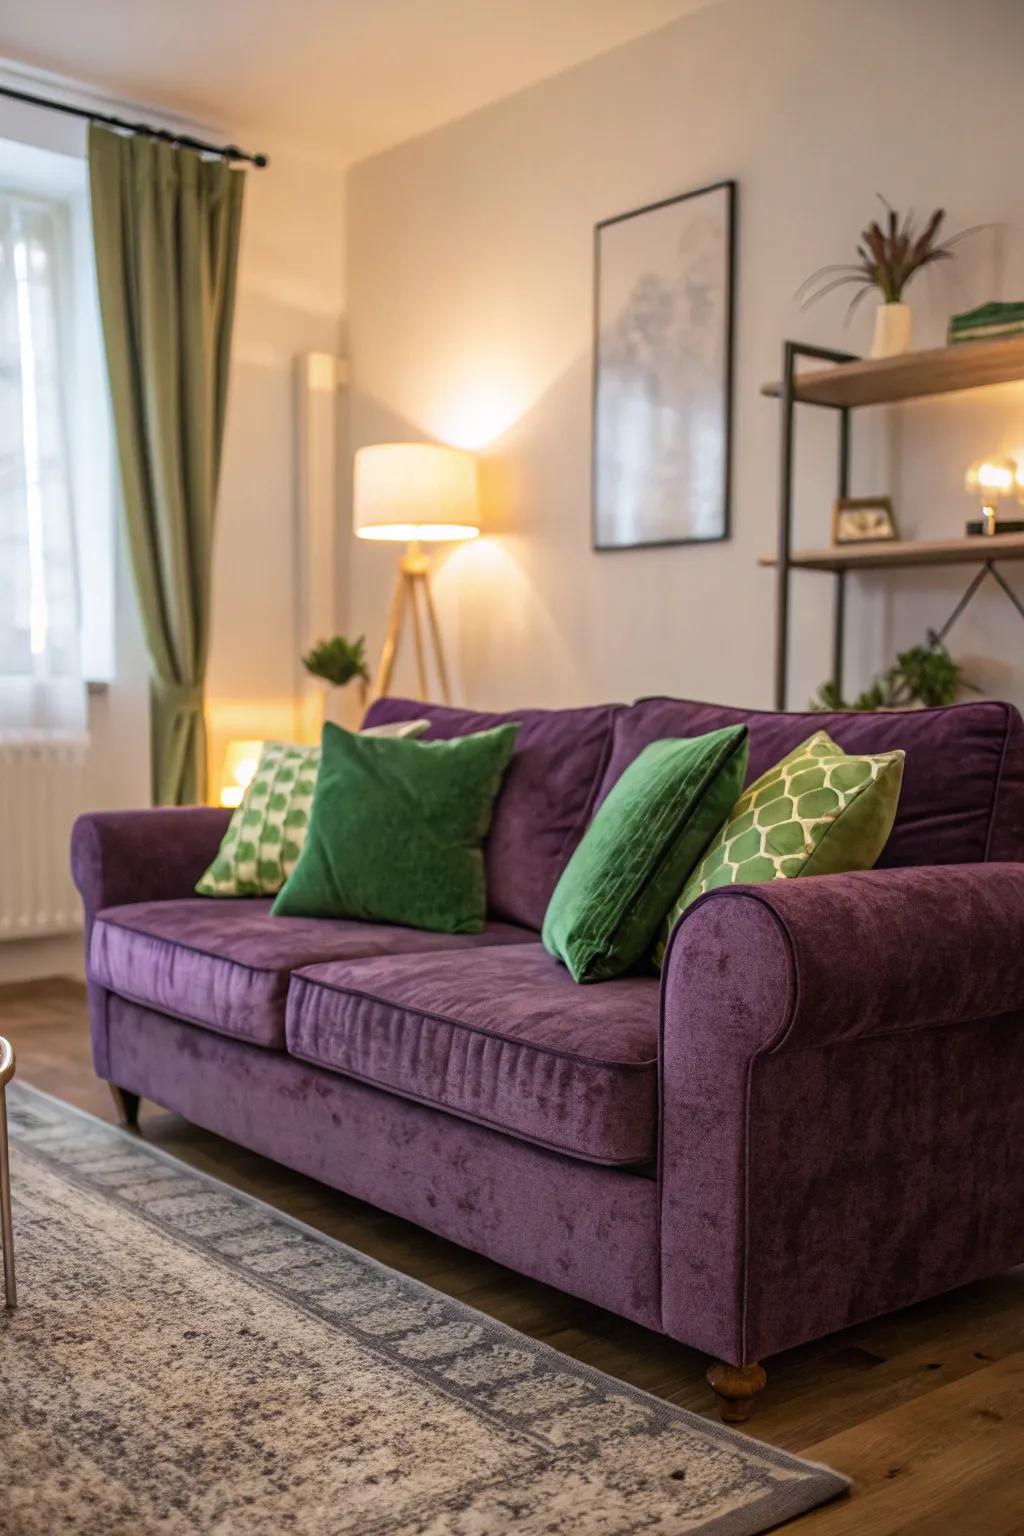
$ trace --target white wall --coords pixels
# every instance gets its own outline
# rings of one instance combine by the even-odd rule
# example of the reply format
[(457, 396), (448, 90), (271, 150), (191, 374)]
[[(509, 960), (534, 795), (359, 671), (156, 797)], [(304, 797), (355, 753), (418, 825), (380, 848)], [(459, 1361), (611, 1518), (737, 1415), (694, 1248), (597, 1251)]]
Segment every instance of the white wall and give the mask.
[[(1013, 226), (1020, 217), (1020, 81), (1024, 67), (1024, 5), (1011, 0), (730, 0), (358, 166), (349, 176), (348, 285), (353, 388), (353, 445), (398, 436), (430, 436), (483, 450), (493, 537), (451, 553), (438, 576), (444, 628), (455, 648), (460, 697), (473, 705), (561, 704), (663, 691), (760, 706), (771, 703), (773, 583), (755, 558), (774, 543), (779, 407), (759, 395), (760, 383), (777, 375), (783, 337), (866, 351), (871, 325), (866, 312), (844, 333), (840, 295), (802, 314), (792, 298), (799, 282), (822, 263), (851, 258), (859, 229), (877, 212), (876, 191), (923, 213), (946, 205), (951, 229), (985, 221)], [(597, 220), (728, 176), (740, 182), (733, 534), (728, 544), (596, 555), (590, 549), (589, 506), (592, 226)], [(893, 424), (856, 418), (854, 493), (892, 490), (904, 533), (928, 536), (962, 533), (964, 467), (982, 452), (1024, 450), (1024, 390), (1014, 386), (893, 412)], [(849, 683), (857, 683), (947, 614), (970, 570), (864, 578), (850, 584)], [(1019, 227), (1000, 228), (966, 243), (957, 262), (911, 287), (917, 345), (942, 344), (947, 314), (986, 299), (1024, 297), (1024, 244)], [(981, 598), (950, 640), (978, 683), (1024, 704), (1021, 621), (995, 590)], [(829, 578), (797, 578), (791, 701), (799, 706), (829, 671)], [(800, 541), (827, 543), (832, 485), (831, 420), (816, 419), (801, 437)], [(353, 541), (346, 625), (380, 643), (395, 551)], [(398, 683), (411, 686), (407, 655)]]

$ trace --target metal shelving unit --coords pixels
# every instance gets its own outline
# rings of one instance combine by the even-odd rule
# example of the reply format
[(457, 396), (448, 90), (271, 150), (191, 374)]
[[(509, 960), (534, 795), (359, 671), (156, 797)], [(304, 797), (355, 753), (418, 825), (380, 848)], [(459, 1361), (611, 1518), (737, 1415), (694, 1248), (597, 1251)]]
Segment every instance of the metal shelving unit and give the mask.
[[(864, 406), (889, 404), (1024, 379), (1024, 338), (968, 343), (879, 360), (862, 360), (852, 355), (787, 340), (783, 345), (781, 380), (764, 386), (761, 393), (781, 400), (781, 423), (778, 536), (776, 554), (762, 557), (760, 564), (776, 566), (777, 596), (775, 674), (775, 708), (785, 709), (788, 677), (790, 575), (793, 569), (824, 571), (834, 576), (832, 677), (841, 691), (845, 637), (846, 577), (848, 570), (916, 567), (943, 564), (975, 564), (980, 567), (947, 621), (932, 634), (936, 644), (945, 637), (987, 576), (995, 580), (1024, 619), (1024, 607), (995, 562), (1024, 559), (1024, 535), (1012, 534), (941, 541), (892, 541), (810, 550), (792, 550), (792, 532), (796, 405), (803, 404), (834, 410), (838, 415), (837, 497), (849, 496), (851, 411)], [(831, 366), (800, 373), (797, 364), (804, 358)]]

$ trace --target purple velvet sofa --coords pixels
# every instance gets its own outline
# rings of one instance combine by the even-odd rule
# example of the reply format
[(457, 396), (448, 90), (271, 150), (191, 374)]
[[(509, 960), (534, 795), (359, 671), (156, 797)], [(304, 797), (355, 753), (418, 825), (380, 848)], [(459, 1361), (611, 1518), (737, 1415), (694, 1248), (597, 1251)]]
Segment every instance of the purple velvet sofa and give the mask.
[[(674, 700), (497, 716), (389, 699), (373, 705), (370, 724), (429, 714), (433, 736), (453, 736), (509, 718), (523, 722), (486, 847), (491, 921), (481, 937), (458, 937), (356, 922), (269, 918), (269, 901), (196, 898), (192, 886), (217, 849), (229, 813), (206, 808), (85, 815), (73, 833), (73, 870), (85, 904), (90, 1017), (95, 1066), (131, 1122), (143, 1095), (212, 1130), (514, 1268), (713, 1355), (712, 1379), (727, 1418), (745, 1417), (771, 1354), (1024, 1261), (1024, 820), (1024, 725), (1013, 707), (986, 701), (919, 713), (845, 716), (756, 713)], [(868, 873), (714, 890), (693, 906), (675, 929), (663, 973), (579, 988), (538, 942), (546, 902), (593, 809), (637, 752), (658, 737), (695, 735), (742, 719), (749, 723), (751, 778), (820, 726), (849, 750), (907, 749), (900, 814), (879, 868)]]

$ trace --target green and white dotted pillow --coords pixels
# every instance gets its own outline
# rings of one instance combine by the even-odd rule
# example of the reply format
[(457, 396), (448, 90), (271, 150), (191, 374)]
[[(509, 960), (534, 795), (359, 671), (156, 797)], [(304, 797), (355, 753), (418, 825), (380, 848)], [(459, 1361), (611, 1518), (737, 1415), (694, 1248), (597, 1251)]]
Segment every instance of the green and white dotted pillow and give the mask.
[(847, 755), (823, 730), (800, 745), (746, 789), (689, 878), (667, 918), (654, 957), (660, 968), (666, 942), (680, 915), (706, 891), (726, 885), (856, 871), (873, 867), (885, 847), (896, 816), (905, 756), (901, 750), (873, 756)]
[[(194, 887), (199, 895), (221, 897), (273, 895), (280, 890), (297, 863), (305, 841), (320, 759), (320, 747), (268, 742), (263, 747), (255, 773), (231, 819), (215, 859)], [(419, 737), (430, 727), (426, 719), (368, 728), (364, 734)]]

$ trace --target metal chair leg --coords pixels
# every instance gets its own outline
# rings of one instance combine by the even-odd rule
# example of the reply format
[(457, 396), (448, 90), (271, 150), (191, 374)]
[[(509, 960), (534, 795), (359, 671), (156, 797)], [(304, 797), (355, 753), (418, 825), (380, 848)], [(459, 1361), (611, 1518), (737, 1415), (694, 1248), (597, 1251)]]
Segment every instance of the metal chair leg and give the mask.
[(13, 1235), (13, 1219), (10, 1182), (10, 1168), (6, 1100), (6, 1084), (14, 1074), (14, 1057), (12, 1048), (6, 1040), (0, 1039), (0, 1238), (2, 1242), (6, 1306), (13, 1309), (17, 1304)]

